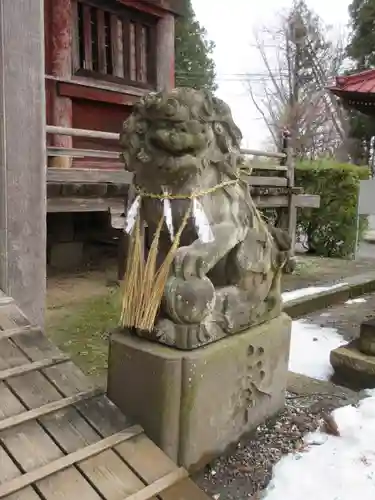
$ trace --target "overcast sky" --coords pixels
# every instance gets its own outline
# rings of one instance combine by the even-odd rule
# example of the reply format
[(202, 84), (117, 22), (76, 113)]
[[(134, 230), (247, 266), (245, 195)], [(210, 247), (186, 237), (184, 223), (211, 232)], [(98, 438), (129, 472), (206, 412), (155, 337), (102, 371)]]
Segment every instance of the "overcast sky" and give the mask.
[[(246, 84), (244, 80), (244, 74), (265, 72), (254, 44), (254, 31), (265, 26), (275, 25), (278, 13), (292, 4), (292, 0), (192, 0), (193, 5), (197, 18), (206, 29), (209, 37), (216, 45), (214, 56), (218, 77), (219, 90), (217, 94), (231, 106), (235, 120), (243, 132), (245, 147), (259, 148), (265, 145), (267, 134), (267, 130), (263, 123), (246, 90)], [(338, 29), (346, 26), (349, 20), (348, 11), (349, 0), (308, 0), (308, 4), (321, 16), (324, 22)]]

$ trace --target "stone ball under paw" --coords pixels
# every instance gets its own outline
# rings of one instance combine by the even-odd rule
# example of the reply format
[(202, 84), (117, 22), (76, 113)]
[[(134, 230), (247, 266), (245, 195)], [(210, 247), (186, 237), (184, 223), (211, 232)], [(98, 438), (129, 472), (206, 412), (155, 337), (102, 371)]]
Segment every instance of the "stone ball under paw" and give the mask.
[(207, 277), (201, 278), (191, 278), (187, 280), (174, 277), (170, 277), (165, 288), (163, 307), (168, 316), (175, 322), (181, 324), (195, 324), (203, 322), (206, 317), (211, 313), (214, 307), (216, 295), (214, 286)]

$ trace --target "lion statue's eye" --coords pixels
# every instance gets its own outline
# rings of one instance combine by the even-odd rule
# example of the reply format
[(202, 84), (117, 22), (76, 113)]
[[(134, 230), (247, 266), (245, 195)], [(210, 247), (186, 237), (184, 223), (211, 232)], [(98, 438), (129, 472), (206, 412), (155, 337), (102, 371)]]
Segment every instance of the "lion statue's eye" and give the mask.
[(176, 99), (173, 98), (169, 98), (166, 103), (165, 108), (165, 114), (168, 116), (172, 116), (178, 113), (176, 112), (178, 111), (179, 105)]

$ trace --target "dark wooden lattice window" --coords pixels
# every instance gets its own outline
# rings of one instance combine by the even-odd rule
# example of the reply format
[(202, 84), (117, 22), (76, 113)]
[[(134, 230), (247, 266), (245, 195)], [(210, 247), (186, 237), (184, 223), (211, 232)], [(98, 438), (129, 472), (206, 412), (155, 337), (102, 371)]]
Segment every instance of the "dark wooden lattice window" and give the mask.
[(73, 48), (73, 69), (75, 74), (114, 81), (120, 83), (125, 83), (141, 87), (154, 87), (156, 82), (156, 27), (157, 19), (140, 13), (106, 0), (75, 0), (74, 5)]

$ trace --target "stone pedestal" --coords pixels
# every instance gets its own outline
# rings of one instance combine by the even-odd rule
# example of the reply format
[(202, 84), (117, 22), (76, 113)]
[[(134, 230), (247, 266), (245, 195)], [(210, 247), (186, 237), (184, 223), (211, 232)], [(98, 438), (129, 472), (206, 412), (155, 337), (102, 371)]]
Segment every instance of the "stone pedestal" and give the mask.
[(360, 329), (360, 334), (359, 338), (345, 345), (331, 351), (330, 357), (330, 361), (335, 371), (335, 378), (338, 382), (354, 388), (362, 388), (375, 387), (375, 320), (371, 319), (362, 323)]
[(108, 396), (127, 415), (143, 426), (146, 432), (174, 461), (191, 470), (202, 467), (283, 407), (287, 381), (291, 320), (287, 315), (283, 314), (277, 318), (239, 334), (221, 340), (213, 344), (190, 351), (183, 351), (153, 343), (125, 333), (115, 333), (111, 335), (108, 374)]

